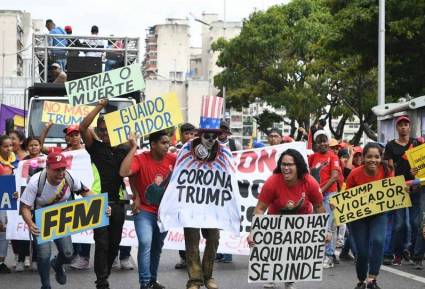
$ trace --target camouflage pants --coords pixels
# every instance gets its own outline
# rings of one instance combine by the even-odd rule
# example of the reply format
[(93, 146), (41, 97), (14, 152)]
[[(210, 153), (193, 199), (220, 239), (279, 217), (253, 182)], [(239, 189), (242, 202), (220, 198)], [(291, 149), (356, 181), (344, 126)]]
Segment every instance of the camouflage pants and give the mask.
[[(186, 286), (196, 285), (203, 286), (206, 281), (212, 277), (214, 262), (219, 242), (219, 230), (217, 229), (184, 228), (185, 243), (186, 249), (186, 259), (189, 278)], [(206, 245), (201, 264), (199, 248), (200, 235), (200, 231), (202, 232), (202, 236), (206, 239)]]

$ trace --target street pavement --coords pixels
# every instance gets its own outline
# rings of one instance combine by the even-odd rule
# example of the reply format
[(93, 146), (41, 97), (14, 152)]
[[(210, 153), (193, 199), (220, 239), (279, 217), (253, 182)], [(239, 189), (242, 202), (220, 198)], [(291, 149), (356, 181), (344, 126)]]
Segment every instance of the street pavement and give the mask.
[[(425, 289), (425, 270), (421, 271), (415, 270), (413, 266), (408, 264), (397, 267), (388, 267), (384, 266), (379, 277), (379, 284), (382, 289)], [(219, 284), (221, 289), (246, 289), (263, 288), (263, 284), (249, 284), (247, 280), (248, 256), (234, 256), (233, 263), (228, 264), (218, 263), (215, 265), (214, 276)], [(296, 284), (298, 289), (353, 289), (356, 283), (354, 262), (342, 262), (334, 268), (324, 270), (323, 281), (319, 282), (305, 282)], [(187, 280), (187, 272), (184, 270), (175, 270), (174, 266), (179, 259), (177, 251), (171, 251), (165, 250), (161, 257), (159, 280), (168, 289), (186, 289), (185, 285)], [(94, 288), (95, 275), (93, 271), (93, 260), (91, 260), (91, 269), (82, 271), (67, 269), (68, 280), (67, 284), (63, 286), (58, 284), (54, 278), (54, 272), (51, 270), (51, 279), (52, 289), (77, 289)], [(27, 271), (20, 273), (4, 274), (0, 275), (0, 289), (24, 289), (40, 288), (40, 283), (38, 274), (34, 272)], [(114, 270), (110, 278), (111, 289), (139, 289), (137, 269), (129, 271)], [(13, 263), (11, 250), (7, 260), (8, 265)], [(137, 248), (133, 248), (131, 253), (136, 261)], [(280, 284), (277, 288), (284, 288), (284, 284)], [(388, 273), (387, 269), (393, 271)], [(92, 246), (92, 256), (94, 251)]]

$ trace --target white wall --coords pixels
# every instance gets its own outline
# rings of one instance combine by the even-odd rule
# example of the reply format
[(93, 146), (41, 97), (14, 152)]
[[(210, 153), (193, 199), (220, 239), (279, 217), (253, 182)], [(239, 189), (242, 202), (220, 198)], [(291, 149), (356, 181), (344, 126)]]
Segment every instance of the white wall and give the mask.
[(181, 77), (175, 78), (178, 80), (184, 80), (186, 72), (190, 71), (190, 42), (189, 27), (188, 25), (172, 24), (162, 24), (156, 26), (156, 31), (158, 35), (157, 44), (157, 62), (158, 74), (163, 77), (174, 79), (174, 77), (169, 73), (176, 71), (181, 73)]

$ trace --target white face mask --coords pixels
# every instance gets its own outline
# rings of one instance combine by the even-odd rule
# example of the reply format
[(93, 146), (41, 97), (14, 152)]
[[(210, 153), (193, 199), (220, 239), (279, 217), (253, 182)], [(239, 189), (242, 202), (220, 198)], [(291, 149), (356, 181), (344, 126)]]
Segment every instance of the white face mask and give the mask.
[(216, 142), (217, 140), (217, 134), (210, 132), (205, 132), (201, 134), (201, 142), (203, 145), (207, 150), (211, 150)]

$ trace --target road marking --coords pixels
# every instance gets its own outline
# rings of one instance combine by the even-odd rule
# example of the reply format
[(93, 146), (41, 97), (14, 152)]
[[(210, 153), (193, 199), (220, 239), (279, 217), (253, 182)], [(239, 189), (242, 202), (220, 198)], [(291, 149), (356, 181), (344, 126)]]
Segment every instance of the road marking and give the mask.
[(386, 266), (382, 265), (381, 268), (383, 270), (400, 276), (411, 279), (415, 281), (420, 282), (425, 284), (425, 278), (409, 273), (396, 269)]

